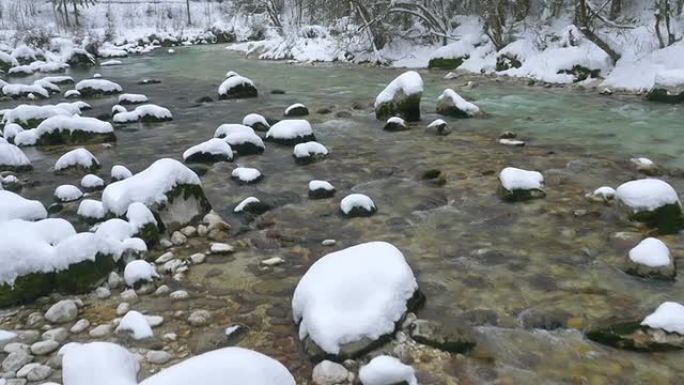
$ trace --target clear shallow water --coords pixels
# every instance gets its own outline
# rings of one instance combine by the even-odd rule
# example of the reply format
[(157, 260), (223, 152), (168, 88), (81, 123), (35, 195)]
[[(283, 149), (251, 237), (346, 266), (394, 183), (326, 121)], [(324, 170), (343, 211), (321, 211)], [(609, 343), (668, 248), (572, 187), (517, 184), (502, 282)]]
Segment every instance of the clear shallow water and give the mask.
[[(615, 185), (640, 176), (629, 167), (628, 157), (641, 154), (669, 167), (681, 167), (679, 129), (683, 108), (646, 103), (635, 97), (603, 97), (575, 90), (534, 88), (489, 80), (478, 81), (480, 87), (462, 92), (490, 114), (485, 119), (451, 120), (452, 135), (438, 138), (424, 133), (424, 125), (434, 118), (434, 101), (444, 87), (460, 90), (465, 80), (443, 80), (438, 73), (425, 73), (424, 122), (405, 133), (384, 133), (369, 108), (375, 95), (400, 71), (347, 65), (293, 65), (248, 60), (218, 47), (196, 47), (124, 59), (124, 65), (91, 70), (120, 83), (126, 92), (140, 92), (173, 111), (174, 121), (161, 124), (124, 126), (117, 131), (118, 142), (112, 147), (89, 146), (103, 165), (100, 175), (107, 178), (112, 164), (124, 164), (136, 173), (161, 156), (178, 158), (186, 148), (211, 137), (218, 124), (238, 122), (250, 111), (278, 118), (289, 104), (302, 101), (312, 111), (331, 106), (332, 113), (310, 115), (318, 139), (332, 151), (328, 159), (308, 166), (295, 166), (290, 147), (268, 145), (263, 156), (240, 157), (235, 163), (259, 168), (267, 177), (256, 186), (236, 186), (229, 177), (234, 164), (226, 163), (213, 165), (201, 179), (213, 206), (234, 225), (235, 242), (244, 246), (233, 258), (191, 268), (189, 283), (212, 299), (203, 305), (224, 313), (225, 321), (243, 321), (253, 332), (240, 344), (276, 355), (304, 380), (310, 373), (299, 348), (289, 314), (289, 298), (299, 278), (313, 261), (333, 249), (320, 246), (322, 239), (335, 238), (340, 248), (372, 239), (393, 242), (406, 254), (429, 301), (419, 316), (447, 322), (454, 319), (476, 319), (475, 309), (488, 313), (479, 349), (467, 358), (442, 361), (417, 360), (416, 368), (464, 383), (603, 384), (675, 384), (684, 382), (681, 353), (637, 354), (602, 347), (583, 339), (581, 330), (615, 320), (639, 319), (665, 300), (684, 301), (684, 283), (651, 283), (626, 276), (619, 268), (631, 243), (614, 241), (614, 232), (642, 230), (625, 221), (617, 208), (589, 203), (582, 196), (602, 184)], [(496, 172), (507, 165), (543, 170), (549, 186), (545, 200), (513, 205), (498, 200)], [(56, 176), (49, 170), (66, 148), (27, 148), (36, 170), (21, 175), (28, 183), (22, 194), (48, 203), (55, 186), (64, 183), (78, 184), (81, 175)], [(203, 96), (215, 97), (216, 89), (229, 69), (254, 79), (261, 92), (259, 99), (215, 102), (200, 105), (194, 101)], [(339, 199), (351, 191), (370, 194), (380, 209), (372, 218), (346, 220), (337, 214)], [(234, 205), (251, 194), (275, 204), (273, 210), (248, 224), (231, 212)], [(333, 200), (309, 201), (305, 196), (309, 179), (328, 179), (339, 191)], [(509, 148), (495, 144), (494, 137), (509, 129), (529, 140), (526, 148)], [(448, 178), (445, 186), (437, 187), (419, 177), (425, 170), (439, 168)], [(96, 116), (108, 112), (116, 98), (86, 100), (96, 108), (85, 115)], [(259, 260), (281, 255), (288, 263), (267, 271), (258, 267)], [(682, 253), (680, 236), (664, 238), (677, 254)], [(141, 86), (136, 81), (151, 77), (163, 80), (161, 84)], [(678, 177), (665, 177), (680, 191), (684, 191), (684, 181)], [(286, 95), (270, 95), (272, 89), (286, 89)], [(349, 112), (350, 117), (334, 118), (341, 111)], [(551, 326), (562, 326), (558, 331), (539, 330)], [(71, 73), (78, 80), (87, 73)]]

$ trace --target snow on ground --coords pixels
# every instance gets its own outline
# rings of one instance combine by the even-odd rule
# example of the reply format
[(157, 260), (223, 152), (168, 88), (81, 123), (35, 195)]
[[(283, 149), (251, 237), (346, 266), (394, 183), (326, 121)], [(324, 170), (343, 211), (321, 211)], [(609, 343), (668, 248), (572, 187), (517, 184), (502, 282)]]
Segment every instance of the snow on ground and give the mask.
[(641, 323), (641, 325), (657, 329), (662, 329), (671, 333), (677, 333), (684, 336), (684, 306), (675, 302), (663, 302), (655, 311), (655, 312), (647, 316)]
[(643, 240), (636, 246), (629, 251), (629, 259), (633, 262), (651, 267), (661, 267), (670, 265), (672, 261), (669, 250), (666, 244), (655, 238), (650, 237)]
[(27, 199), (15, 193), (4, 190), (0, 190), (0, 222), (16, 219), (33, 220), (43, 219), (47, 217), (47, 211), (40, 201)]
[(395, 326), (407, 310), (406, 304), (417, 289), (417, 284), (412, 271), (401, 252), (391, 244), (383, 242), (369, 242), (325, 255), (314, 263), (300, 280), (295, 290), (292, 303), (294, 321), (299, 324), (299, 339), (309, 337), (326, 352), (337, 355), (341, 345), (365, 338), (376, 339), (393, 331)]
[(645, 211), (651, 211), (668, 204), (675, 204), (679, 205), (680, 203), (677, 193), (668, 183), (658, 179), (648, 178), (627, 182), (619, 186), (616, 191), (616, 195), (618, 200), (636, 212)]
[(396, 358), (390, 356), (382, 355), (374, 358), (367, 364), (361, 367), (359, 371), (359, 379), (363, 385), (391, 385), (404, 382), (410, 385), (418, 385), (414, 369), (410, 366), (404, 364)]
[(658, 73), (670, 70), (680, 70), (684, 69), (684, 41), (679, 41), (671, 46), (644, 53), (636, 57), (625, 57), (617, 62), (614, 69), (606, 78), (601, 86), (617, 89), (624, 89), (632, 91), (648, 91), (654, 86), (656, 79)]

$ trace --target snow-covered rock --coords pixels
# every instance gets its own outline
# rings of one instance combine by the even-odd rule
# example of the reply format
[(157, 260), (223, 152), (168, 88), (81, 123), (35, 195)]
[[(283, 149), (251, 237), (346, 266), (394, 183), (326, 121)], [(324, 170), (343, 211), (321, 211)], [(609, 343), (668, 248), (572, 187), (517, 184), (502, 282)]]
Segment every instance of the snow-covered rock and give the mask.
[(240, 202), (234, 209), (233, 212), (237, 214), (242, 213), (248, 213), (256, 215), (259, 215), (269, 210), (269, 206), (262, 202), (256, 197), (248, 197)]
[(188, 359), (180, 363), (165, 369), (141, 382), (140, 385), (180, 385), (194, 383), (205, 385), (225, 385), (227, 380), (234, 384), (255, 385), (296, 385), (295, 380), (286, 368), (276, 360), (257, 352), (237, 347), (230, 347), (208, 352)]
[[(352, 357), (362, 352), (379, 339), (394, 332), (396, 323), (401, 320), (405, 313), (416, 304), (414, 300), (420, 296), (415, 278), (401, 251), (389, 243), (381, 242), (372, 242), (358, 245), (326, 255), (314, 263), (304, 275), (296, 287), (292, 302), (294, 321), (299, 324), (299, 337), (303, 340), (308, 338), (323, 352), (343, 358)], [(309, 355), (321, 355), (321, 353), (308, 350)]]
[(0, 171), (24, 171), (29, 170), (32, 168), (30, 160), (28, 158), (20, 148), (10, 143), (0, 143)]
[(336, 191), (335, 187), (330, 183), (326, 181), (320, 180), (313, 180), (309, 182), (308, 188), (308, 192), (309, 198), (314, 199), (323, 199), (333, 197)]
[(250, 127), (256, 131), (268, 131), (270, 125), (266, 119), (262, 115), (254, 113), (250, 113), (243, 118), (242, 124)]
[(539, 51), (532, 41), (523, 38), (515, 41), (502, 48), (497, 54), (496, 63), (496, 71), (505, 71), (512, 68), (520, 68), (525, 60), (530, 57), (538, 55)]
[(9, 83), (4, 85), (1, 90), (4, 95), (14, 98), (29, 97), (32, 95), (35, 97), (38, 96), (42, 98), (49, 98), (49, 91), (39, 85), (31, 84), (32, 85), (22, 84)]
[(590, 198), (595, 200), (599, 200), (605, 202), (611, 201), (615, 198), (616, 194), (616, 190), (609, 186), (601, 186), (595, 190), (590, 194)]
[(353, 193), (355, 194), (350, 194), (341, 200), (340, 209), (343, 214), (348, 217), (365, 217), (373, 215), (378, 210), (371, 198), (363, 194)]
[(126, 217), (131, 228), (135, 236), (144, 240), (148, 244), (153, 244), (158, 242), (160, 237), (158, 225), (157, 221), (152, 212), (146, 205), (140, 202), (134, 202), (128, 206), (126, 213)]
[(25, 129), (36, 127), (44, 120), (53, 116), (60, 115), (64, 115), (69, 116), (80, 113), (80, 110), (76, 108), (72, 109), (68, 109), (67, 103), (58, 107), (53, 105), (46, 105), (40, 106), (23, 104), (6, 111), (3, 116), (4, 123), (17, 123)]
[(315, 141), (313, 130), (309, 122), (305, 120), (295, 119), (291, 120), (283, 120), (273, 125), (266, 134), (265, 139), (278, 143), (290, 145), (311, 141)]
[(183, 154), (183, 160), (190, 163), (195, 162), (212, 163), (222, 161), (227, 161), (229, 162), (233, 160), (233, 152), (230, 145), (223, 139), (214, 138), (189, 148)]
[(64, 97), (67, 99), (74, 99), (79, 98), (82, 96), (80, 92), (74, 89), (70, 90), (68, 90), (64, 92)]
[(420, 102), (423, 91), (423, 81), (420, 75), (414, 71), (408, 71), (397, 77), (376, 97), (374, 106), (377, 120), (383, 120), (393, 116), (399, 116), (408, 121), (416, 121), (420, 120)]
[(649, 237), (643, 240), (636, 246), (629, 251), (626, 271), (631, 274), (647, 278), (674, 279), (676, 272), (674, 263), (667, 245), (658, 239)]
[(89, 53), (84, 49), (80, 48), (72, 48), (65, 56), (65, 62), (74, 67), (90, 67), (95, 65), (96, 63), (94, 56)]
[(78, 215), (88, 220), (93, 221), (99, 220), (104, 218), (106, 214), (103, 204), (101, 201), (90, 199), (84, 199), (79, 205), (77, 212), (77, 216)]
[(59, 349), (62, 356), (63, 385), (90, 385), (94, 384), (105, 385), (137, 385), (137, 376), (140, 366), (135, 356), (123, 347), (109, 342), (91, 342), (86, 344), (70, 343)]
[(250, 184), (259, 182), (263, 178), (263, 174), (259, 170), (255, 168), (241, 167), (237, 167), (232, 171), (231, 178), (242, 184)]
[(410, 128), (409, 127), (405, 120), (400, 117), (396, 116), (393, 116), (388, 119), (383, 127), (384, 131), (402, 131), (407, 130)]
[(655, 329), (661, 329), (669, 333), (676, 333), (680, 335), (684, 335), (684, 306), (675, 302), (664, 302), (651, 314), (646, 317), (641, 323), (641, 325)]
[(165, 158), (156, 161), (146, 169), (126, 179), (109, 184), (103, 192), (102, 199), (105, 209), (116, 216), (123, 216), (133, 202), (141, 202), (158, 214), (164, 226), (171, 230), (183, 227), (203, 217), (210, 209), (210, 205), (202, 189), (199, 177), (191, 170), (176, 160)]
[(124, 270), (124, 280), (129, 287), (134, 287), (143, 282), (150, 282), (159, 277), (154, 265), (143, 260), (136, 260), (128, 263)]
[(83, 176), (80, 183), (81, 187), (86, 191), (94, 191), (99, 190), (103, 188), (105, 184), (103, 179), (96, 175), (92, 174), (88, 174)]
[(530, 171), (512, 167), (507, 167), (500, 172), (499, 177), (501, 185), (499, 192), (503, 199), (513, 202), (545, 197), (544, 186), (544, 179), (542, 173), (535, 171)]
[(373, 358), (368, 364), (361, 367), (359, 371), (359, 379), (363, 385), (391, 385), (401, 383), (405, 383), (409, 385), (418, 385), (414, 369), (410, 366), (401, 363), (401, 361), (394, 357), (384, 355)]
[(0, 222), (16, 219), (33, 220), (43, 219), (47, 217), (47, 211), (41, 202), (36, 200), (30, 200), (12, 192), (5, 190), (0, 190)]
[(655, 80), (653, 87), (647, 95), (647, 98), (654, 101), (670, 103), (680, 103), (684, 102), (684, 69), (679, 69), (675, 70), (666, 70), (656, 73)]
[(328, 360), (324, 360), (319, 363), (313, 368), (312, 377), (313, 382), (318, 385), (334, 385), (346, 383), (350, 372), (342, 365)]
[(77, 168), (89, 171), (99, 168), (100, 164), (93, 154), (84, 148), (77, 148), (61, 156), (56, 162), (54, 166), (54, 171), (62, 171), (71, 168)]
[(35, 130), (35, 132), (38, 137), (37, 145), (74, 144), (107, 142), (111, 142), (116, 140), (113, 127), (110, 123), (94, 118), (88, 117), (58, 115), (46, 119), (39, 124)]
[(13, 123), (7, 123), (4, 127), (2, 131), (3, 132), (2, 136), (9, 142), (13, 142), (14, 137), (20, 132), (24, 130), (23, 129), (19, 124)]
[(249, 79), (240, 75), (234, 74), (224, 80), (218, 89), (218, 93), (219, 99), (251, 98), (258, 96), (258, 92), (253, 82)]
[(249, 126), (241, 124), (221, 124), (216, 130), (214, 134), (214, 138), (223, 138), (230, 146), (230, 147), (240, 155), (245, 155), (260, 154), (264, 152), (265, 148), (263, 141), (254, 131), (254, 129)]
[(291, 105), (285, 109), (284, 114), (284, 116), (289, 117), (298, 117), (305, 116), (309, 115), (309, 111), (307, 107), (304, 105), (300, 103), (296, 103), (296, 104)]
[(442, 119), (436, 119), (428, 125), (426, 131), (433, 134), (440, 136), (445, 136), (451, 133), (451, 129), (449, 127), (447, 122)]
[(651, 228), (655, 228), (662, 234), (668, 234), (677, 232), (684, 224), (682, 219), (681, 204), (677, 192), (668, 183), (658, 179), (648, 178), (624, 183), (617, 188), (616, 193), (617, 200), (623, 204), (629, 211), (630, 219), (642, 222)]
[(133, 175), (131, 171), (126, 168), (125, 166), (119, 165), (114, 165), (111, 170), (110, 175), (110, 179), (113, 181), (118, 181), (129, 178)]
[(116, 334), (130, 335), (135, 340), (140, 340), (150, 338), (154, 336), (154, 334), (150, 325), (144, 315), (137, 311), (131, 310), (120, 320), (119, 324), (115, 330)]
[(477, 41), (478, 34), (465, 34), (462, 39), (455, 42), (440, 47), (431, 53), (429, 62), (428, 63), (428, 68), (452, 70), (458, 68), (465, 60), (469, 58), (470, 54), (473, 50)]
[(75, 86), (75, 90), (79, 92), (82, 96), (87, 97), (116, 94), (120, 93), (123, 91), (122, 87), (118, 84), (114, 82), (108, 80), (102, 79), (85, 79), (78, 82)]
[(83, 194), (80, 189), (76, 186), (72, 185), (61, 185), (56, 188), (54, 193), (54, 197), (57, 202), (63, 202), (63, 203), (75, 201), (81, 198)]
[(465, 100), (452, 89), (446, 89), (439, 97), (437, 103), (437, 113), (443, 115), (461, 118), (468, 118), (476, 116), (480, 113), (479, 107)]
[(173, 119), (171, 112), (166, 108), (151, 104), (145, 104), (137, 107), (132, 111), (124, 111), (114, 114), (113, 118), (113, 122), (122, 124), (135, 122), (152, 123), (168, 121)]
[(294, 146), (293, 155), (295, 159), (298, 163), (310, 163), (316, 160), (326, 157), (328, 154), (328, 150), (325, 146), (320, 143), (313, 141), (309, 141), (311, 142), (300, 143)]
[(143, 94), (125, 93), (119, 95), (118, 100), (119, 105), (125, 105), (138, 104), (147, 103), (149, 100), (147, 96)]

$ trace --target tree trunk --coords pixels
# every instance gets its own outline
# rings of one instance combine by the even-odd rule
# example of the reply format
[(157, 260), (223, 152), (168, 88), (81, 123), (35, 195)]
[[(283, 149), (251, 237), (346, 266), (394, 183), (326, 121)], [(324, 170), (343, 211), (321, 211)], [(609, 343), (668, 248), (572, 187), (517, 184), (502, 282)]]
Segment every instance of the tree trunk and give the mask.
[(70, 23), (69, 18), (67, 6), (67, 0), (61, 0), (62, 12), (65, 22), (66, 27), (70, 27)]
[(78, 11), (77, 1), (76, 0), (72, 0), (73, 9), (75, 24), (75, 26), (79, 26)]
[(575, 23), (588, 40), (595, 44), (609, 55), (615, 64), (620, 58), (620, 54), (611, 48), (606, 42), (593, 32), (589, 17), (589, 11), (586, 2), (588, 0), (576, 0), (575, 7)]
[(612, 0), (611, 2), (610, 17), (611, 20), (615, 20), (620, 14), (622, 10), (622, 0)]
[(191, 26), (191, 21), (190, 4), (190, 0), (186, 0), (187, 19), (187, 25), (190, 26)]

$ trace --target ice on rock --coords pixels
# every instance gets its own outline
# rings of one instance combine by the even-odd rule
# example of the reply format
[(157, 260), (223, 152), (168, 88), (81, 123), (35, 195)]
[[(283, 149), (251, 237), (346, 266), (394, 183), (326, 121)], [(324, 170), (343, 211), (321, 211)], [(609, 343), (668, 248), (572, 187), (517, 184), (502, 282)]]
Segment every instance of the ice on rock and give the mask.
[(20, 148), (10, 143), (0, 143), (0, 171), (10, 170), (11, 171), (24, 171), (32, 168), (30, 160), (28, 158)]
[(266, 119), (262, 115), (254, 113), (250, 113), (243, 118), (242, 124), (248, 126), (257, 131), (267, 131), (270, 127), (270, 125)]
[(90, 191), (97, 190), (103, 188), (105, 184), (103, 180), (99, 176), (92, 174), (86, 174), (81, 180), (80, 184), (85, 190)]
[(151, 123), (169, 121), (173, 119), (171, 112), (166, 108), (151, 104), (145, 104), (137, 107), (132, 111), (118, 112), (113, 117), (113, 123), (129, 123), (136, 122)]
[(120, 94), (118, 98), (118, 103), (122, 105), (138, 104), (147, 103), (149, 100), (147, 96), (142, 94), (124, 93), (125, 94)]
[(273, 125), (268, 131), (265, 138), (274, 142), (284, 144), (296, 144), (315, 140), (315, 138), (312, 127), (308, 121), (300, 119), (294, 119), (292, 120), (283, 120)]
[(131, 171), (126, 168), (125, 166), (120, 165), (116, 165), (114, 166), (113, 166), (110, 173), (110, 177), (112, 181), (118, 181), (126, 179), (132, 176), (133, 175)]
[(295, 290), (292, 303), (294, 321), (299, 324), (299, 337), (303, 340), (308, 337), (326, 353), (338, 355), (343, 345), (366, 339), (375, 340), (394, 331), (395, 325), (407, 311), (409, 303), (419, 289), (412, 271), (401, 252), (391, 244), (383, 242), (371, 242), (361, 244), (326, 255), (314, 263), (300, 280)]
[(54, 167), (55, 171), (61, 171), (70, 168), (81, 168), (87, 170), (95, 169), (100, 167), (99, 161), (95, 157), (94, 155), (84, 148), (77, 148), (61, 156), (56, 162)]
[(240, 183), (248, 184), (255, 183), (261, 180), (263, 176), (259, 170), (255, 168), (241, 167), (236, 167), (232, 172), (232, 178), (236, 180)]
[(81, 198), (83, 194), (79, 188), (73, 185), (60, 185), (55, 189), (54, 196), (56, 201), (61, 202), (70, 202), (75, 201)]
[(359, 379), (363, 385), (391, 385), (401, 383), (405, 383), (409, 385), (418, 385), (414, 369), (410, 366), (404, 364), (396, 358), (389, 356), (384, 355), (373, 358), (367, 365), (365, 365), (359, 369)]
[(313, 141), (309, 141), (311, 142), (300, 143), (294, 146), (293, 155), (295, 159), (299, 162), (309, 162), (319, 158), (322, 158), (328, 155), (328, 150), (323, 144)]
[(128, 263), (124, 270), (124, 279), (127, 285), (131, 287), (135, 286), (138, 282), (149, 282), (159, 277), (154, 265), (143, 260), (136, 260)]
[(214, 138), (223, 138), (231, 147), (235, 151), (241, 155), (260, 154), (264, 152), (265, 146), (262, 140), (254, 131), (250, 126), (239, 124), (223, 124), (218, 127), (214, 134)]
[(420, 120), (420, 101), (423, 91), (423, 81), (420, 75), (414, 71), (409, 71), (402, 74), (389, 83), (387, 87), (376, 97), (374, 105), (377, 120), (383, 120), (394, 115), (399, 116), (408, 121), (416, 121)]
[(30, 200), (12, 192), (5, 190), (0, 190), (0, 222), (16, 219), (30, 220), (37, 220), (47, 218), (47, 211), (41, 202), (36, 200)]
[(476, 105), (465, 100), (452, 89), (447, 89), (438, 97), (437, 106), (437, 113), (444, 115), (460, 118), (469, 118), (477, 115), (480, 113), (480, 109)]
[(188, 359), (180, 363), (165, 369), (141, 382), (140, 385), (185, 385), (193, 383), (205, 385), (225, 385), (228, 378), (230, 383), (256, 385), (296, 385), (293, 377), (285, 367), (277, 361), (263, 354), (243, 348), (230, 347), (208, 352)]
[(211, 139), (191, 147), (183, 153), (183, 160), (186, 162), (198, 162), (211, 163), (221, 161), (233, 161), (233, 152), (231, 147), (225, 140), (216, 138)]
[(647, 316), (641, 323), (641, 325), (656, 329), (662, 329), (669, 333), (676, 333), (684, 336), (684, 306), (675, 302), (663, 302), (655, 311), (655, 312)]
[(91, 342), (86, 344), (70, 343), (61, 348), (63, 381), (63, 385), (137, 385), (137, 376), (140, 366), (135, 356), (123, 347), (109, 342)]
[(369, 216), (375, 213), (377, 209), (371, 198), (366, 195), (357, 193), (353, 194), (349, 194), (341, 200), (340, 209), (343, 214), (350, 217), (361, 216)]
[(77, 211), (77, 215), (90, 220), (96, 220), (104, 218), (106, 213), (102, 202), (97, 200), (89, 199), (84, 199), (80, 204)]
[(126, 334), (130, 334), (133, 339), (140, 340), (150, 338), (154, 336), (154, 334), (150, 325), (144, 315), (137, 311), (131, 310), (120, 320), (119, 324), (115, 330), (116, 333)]
[(501, 184), (500, 193), (505, 200), (512, 201), (520, 201), (543, 197), (545, 194), (543, 190), (544, 186), (544, 180), (543, 176), (540, 172), (527, 170), (511, 167), (507, 167), (502, 170), (499, 175), (499, 179)]
[(120, 85), (111, 81), (103, 79), (97, 78), (92, 79), (85, 79), (78, 82), (75, 86), (75, 90), (79, 91), (83, 96), (107, 95), (121, 93), (123, 89)]

